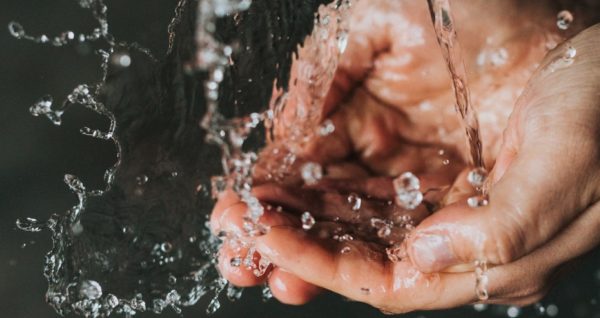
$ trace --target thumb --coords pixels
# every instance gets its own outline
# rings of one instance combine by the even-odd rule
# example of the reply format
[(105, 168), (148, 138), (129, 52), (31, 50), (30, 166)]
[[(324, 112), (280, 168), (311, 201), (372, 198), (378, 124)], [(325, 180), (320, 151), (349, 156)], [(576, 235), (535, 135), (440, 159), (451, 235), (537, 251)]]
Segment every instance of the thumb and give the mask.
[[(600, 41), (591, 36), (600, 32), (600, 25), (585, 31), (570, 41), (577, 50), (577, 56), (573, 64), (566, 68), (550, 72), (538, 71), (517, 103), (506, 132), (503, 146), (491, 176), (492, 182), (488, 206), (473, 209), (463, 202), (448, 206), (428, 218), (421, 223), (408, 241), (408, 253), (413, 264), (423, 272), (441, 271), (457, 265), (472, 264), (478, 260), (498, 265), (510, 263), (529, 253), (550, 240), (598, 198), (597, 184), (599, 184), (597, 138), (594, 133), (598, 127), (597, 98), (598, 71), (600, 64), (596, 46)], [(560, 56), (564, 45), (548, 55), (543, 65), (547, 65)]]

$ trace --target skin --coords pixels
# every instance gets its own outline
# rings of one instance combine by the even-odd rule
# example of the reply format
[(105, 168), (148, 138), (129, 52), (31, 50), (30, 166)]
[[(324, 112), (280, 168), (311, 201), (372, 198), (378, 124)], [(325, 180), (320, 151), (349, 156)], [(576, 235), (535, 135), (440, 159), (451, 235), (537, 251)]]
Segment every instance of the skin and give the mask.
[[(566, 34), (555, 29), (556, 10), (530, 1), (470, 1), (468, 7), (459, 2), (453, 7), (457, 30), (463, 50), (473, 99), (479, 113), (485, 162), (489, 170), (489, 206), (469, 208), (465, 200), (475, 192), (466, 181), (467, 164), (464, 134), (452, 105), (453, 99), (449, 78), (434, 36), (424, 1), (363, 0), (354, 8), (348, 45), (325, 99), (320, 99), (301, 83), (291, 88), (289, 102), (275, 126), (273, 137), (256, 166), (254, 195), (267, 207), (261, 223), (272, 226), (265, 235), (245, 239), (274, 264), (259, 278), (243, 267), (231, 267), (229, 260), (238, 254), (245, 255), (246, 249), (235, 251), (226, 240), (219, 256), (221, 274), (237, 286), (251, 286), (267, 282), (276, 298), (286, 304), (304, 304), (325, 289), (393, 313), (446, 308), (477, 302), (473, 265), (477, 259), (488, 261), (488, 303), (526, 305), (540, 300), (560, 274), (574, 261), (600, 244), (600, 114), (600, 27), (574, 23)], [(408, 255), (396, 263), (385, 257), (385, 244), (360, 226), (372, 217), (391, 218), (409, 214), (416, 227), (392, 234)], [(385, 202), (394, 198), (391, 179), (408, 170), (420, 177), (422, 190), (427, 190), (426, 199), (441, 208), (434, 213), (422, 205), (410, 212)], [(268, 173), (281, 158), (275, 150), (285, 146), (294, 149), (299, 156), (294, 168), (309, 160), (323, 164), (326, 174), (319, 183), (306, 186), (296, 172), (280, 180)], [(289, 125), (306, 99), (312, 99), (319, 122), (329, 118), (335, 125), (335, 132), (324, 137), (317, 136), (301, 141), (289, 133)], [(247, 206), (231, 191), (221, 193), (210, 219), (214, 231), (240, 232)], [(319, 237), (320, 231), (337, 226), (356, 235), (352, 242), (333, 242)], [(309, 210), (318, 223), (311, 231), (301, 230), (299, 214)], [(572, 64), (564, 68), (557, 64), (570, 44), (577, 52)], [(347, 193), (357, 193), (363, 200), (359, 216), (346, 201)], [(489, 63), (489, 57), (501, 47), (509, 53), (504, 63)], [(548, 51), (548, 43), (572, 36), (567, 43)], [(306, 134), (313, 122), (307, 120), (294, 123)], [(312, 44), (309, 38), (299, 56), (302, 61)], [(297, 62), (291, 72), (297, 74), (302, 62)], [(350, 252), (341, 254), (342, 247), (351, 247)], [(419, 38), (406, 37), (421, 33)]]

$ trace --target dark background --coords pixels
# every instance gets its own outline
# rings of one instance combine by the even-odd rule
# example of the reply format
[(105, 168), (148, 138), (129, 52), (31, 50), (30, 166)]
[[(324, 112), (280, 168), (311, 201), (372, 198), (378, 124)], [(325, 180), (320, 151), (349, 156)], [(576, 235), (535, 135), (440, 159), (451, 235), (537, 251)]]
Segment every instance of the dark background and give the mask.
[[(3, 0), (0, 9), (0, 317), (53, 317), (57, 316), (44, 301), (46, 282), (42, 274), (44, 253), (50, 249), (49, 233), (26, 233), (15, 229), (15, 219), (22, 217), (34, 217), (44, 221), (52, 213), (62, 213), (76, 203), (76, 197), (68, 191), (62, 180), (65, 173), (77, 174), (90, 187), (99, 188), (103, 184), (102, 173), (115, 161), (112, 143), (99, 141), (78, 134), (81, 126), (98, 122), (98, 116), (76, 107), (65, 114), (62, 127), (55, 127), (47, 119), (31, 117), (28, 107), (44, 94), (51, 94), (59, 101), (79, 83), (96, 83), (100, 77), (99, 59), (88, 45), (75, 45), (59, 48), (13, 39), (5, 26), (12, 20), (19, 21), (30, 34), (57, 34), (65, 30), (86, 31), (95, 26), (90, 13), (79, 8), (74, 0), (37, 1), (33, 0)], [(163, 57), (167, 44), (167, 25), (173, 14), (176, 0), (108, 0), (110, 30), (118, 40), (138, 42), (149, 49), (159, 58)], [(282, 305), (273, 300), (263, 304), (257, 290), (247, 291), (240, 301), (233, 303), (226, 301), (214, 317), (376, 317), (383, 316), (378, 311), (365, 305), (345, 301), (333, 295), (325, 295), (308, 305), (299, 308)], [(541, 304), (557, 304), (560, 317), (600, 317), (600, 307), (597, 303), (600, 299), (600, 258), (598, 251), (584, 260), (577, 271), (567, 276)], [(412, 317), (488, 317), (506, 313), (506, 307), (493, 307), (479, 314), (469, 307), (451, 311), (404, 315)], [(184, 310), (184, 316), (203, 317), (207, 301), (201, 301), (197, 306)], [(534, 308), (523, 309), (522, 317), (535, 317)], [(137, 314), (144, 318), (154, 314)], [(164, 316), (178, 316), (171, 313)]]

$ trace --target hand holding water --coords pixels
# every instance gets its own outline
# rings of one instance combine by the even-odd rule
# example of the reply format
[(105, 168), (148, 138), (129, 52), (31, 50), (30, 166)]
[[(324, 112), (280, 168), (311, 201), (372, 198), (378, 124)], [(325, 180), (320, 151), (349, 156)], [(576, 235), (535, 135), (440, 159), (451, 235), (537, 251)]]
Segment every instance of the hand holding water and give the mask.
[[(489, 206), (470, 208), (465, 201), (475, 192), (466, 181), (467, 164), (460, 154), (465, 152), (462, 129), (453, 109), (448, 77), (432, 34), (428, 34), (426, 6), (401, 2), (363, 1), (356, 9), (349, 42), (322, 114), (335, 124), (335, 132), (310, 143), (299, 156), (308, 162), (317, 162), (326, 169), (325, 178), (313, 185), (300, 185), (296, 181), (280, 186), (257, 178), (254, 194), (269, 207), (260, 222), (272, 226), (267, 234), (253, 239), (259, 252), (274, 264), (266, 274), (258, 277), (231, 262), (233, 254), (226, 243), (221, 253), (220, 266), (224, 276), (236, 285), (247, 286), (268, 282), (275, 296), (285, 303), (300, 304), (309, 300), (324, 288), (391, 312), (445, 308), (476, 302), (474, 265), (476, 261), (487, 261), (488, 301), (495, 303), (529, 304), (543, 297), (559, 270), (600, 243), (597, 231), (600, 220), (600, 170), (598, 156), (600, 137), (600, 104), (597, 92), (600, 86), (600, 27), (592, 27), (554, 50), (544, 58), (546, 37), (525, 23), (524, 32), (514, 26), (495, 27), (496, 42), (486, 54), (474, 30), (484, 21), (473, 19), (459, 31), (466, 54), (480, 53), (481, 68), (470, 71), (480, 76), (470, 79), (475, 102), (480, 113), (485, 157), (491, 170), (489, 180)], [(325, 242), (314, 228), (307, 232), (302, 226), (302, 214), (306, 211), (326, 228), (338, 224), (351, 227), (373, 218), (406, 215), (416, 224), (403, 244), (407, 255), (394, 262), (387, 257), (377, 238), (358, 231), (356, 238)], [(426, 199), (443, 207), (434, 213), (423, 205), (414, 210), (403, 210), (385, 203), (395, 196), (391, 179), (409, 170), (419, 176)], [(222, 194), (211, 218), (214, 231), (241, 228), (246, 207), (231, 191)], [(345, 201), (349, 193), (356, 193), (361, 201), (357, 218), (356, 201)], [(457, 15), (468, 16), (480, 7), (458, 8)], [(487, 5), (512, 10), (505, 1)], [(497, 48), (509, 50), (507, 59)], [(531, 75), (534, 63), (539, 63), (538, 71)], [(373, 24), (383, 31), (373, 33)], [(573, 58), (569, 45), (576, 50)]]

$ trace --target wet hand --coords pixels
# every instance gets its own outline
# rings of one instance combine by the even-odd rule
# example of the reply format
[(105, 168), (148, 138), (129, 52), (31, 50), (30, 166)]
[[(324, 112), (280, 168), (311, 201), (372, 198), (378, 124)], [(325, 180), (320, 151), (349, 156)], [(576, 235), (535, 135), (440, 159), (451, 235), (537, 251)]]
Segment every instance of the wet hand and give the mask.
[[(323, 114), (334, 121), (336, 132), (302, 150), (303, 159), (322, 163), (327, 169), (327, 178), (317, 188), (301, 190), (267, 184), (255, 188), (255, 195), (266, 204), (285, 207), (285, 214), (268, 208), (261, 222), (271, 226), (271, 231), (256, 240), (258, 250), (276, 265), (260, 278), (240, 267), (231, 266), (232, 251), (226, 246), (222, 249), (220, 266), (225, 277), (239, 286), (249, 286), (268, 281), (276, 297), (287, 303), (298, 304), (306, 302), (324, 288), (392, 312), (452, 307), (476, 301), (474, 290), (474, 277), (471, 264), (478, 258), (497, 265), (489, 271), (491, 302), (528, 303), (541, 296), (556, 268), (598, 243), (589, 242), (571, 250), (562, 257), (551, 257), (555, 244), (547, 244), (546, 253), (537, 252), (566, 224), (582, 213), (580, 205), (575, 216), (563, 217), (563, 209), (555, 209), (560, 217), (539, 219), (541, 206), (547, 211), (550, 203), (564, 203), (565, 191), (581, 200), (579, 184), (562, 184), (568, 180), (563, 174), (549, 182), (522, 171), (538, 167), (540, 178), (550, 176), (530, 156), (534, 151), (523, 147), (523, 132), (533, 125), (532, 131), (543, 131), (542, 124), (547, 115), (530, 101), (532, 95), (546, 101), (544, 94), (561, 90), (534, 89), (543, 76), (532, 79), (529, 90), (537, 93), (521, 99), (513, 115), (492, 174), (491, 203), (487, 208), (471, 209), (462, 204), (471, 193), (459, 173), (466, 166), (459, 155), (451, 157), (451, 166), (447, 167), (437, 153), (443, 148), (445, 154), (459, 154), (463, 136), (451, 106), (451, 95), (443, 93), (426, 95), (428, 85), (422, 84), (423, 95), (419, 96), (419, 85), (410, 88), (416, 97), (412, 100), (406, 97), (413, 94), (395, 94), (408, 88), (394, 81), (393, 74), (417, 76), (419, 67), (438, 64), (426, 73), (441, 72), (431, 78), (447, 79), (440, 57), (434, 63), (436, 48), (432, 48), (432, 56), (413, 54), (419, 58), (402, 69), (388, 72), (407, 48), (396, 52), (385, 46), (360, 47), (360, 27), (351, 39)], [(351, 225), (364, 223), (365, 217), (399, 215), (407, 213), (384, 204), (393, 194), (389, 177), (408, 170), (415, 172), (424, 182), (426, 188), (454, 182), (454, 193), (441, 200), (446, 207), (423, 221), (409, 238), (409, 260), (391, 262), (374, 239), (365, 234), (352, 242), (330, 242), (308, 234), (301, 227), (299, 215), (305, 210), (310, 210), (324, 228), (342, 223)], [(494, 95), (496, 103), (481, 103), (484, 112), (500, 126), (512, 108), (516, 87), (524, 86), (526, 70), (519, 76), (512, 77), (509, 85), (501, 85), (496, 91), (486, 88), (484, 77), (474, 82), (473, 92), (484, 102)], [(212, 217), (213, 228), (242, 227), (245, 206), (233, 193), (221, 195)], [(499, 128), (483, 124), (487, 158), (493, 160), (500, 145)], [(346, 200), (348, 191), (369, 195), (358, 219)], [(532, 133), (528, 143), (547, 146), (559, 139), (536, 139)], [(429, 214), (421, 208), (412, 215), (416, 224)], [(550, 201), (539, 184), (547, 185), (558, 201)], [(536, 239), (539, 224), (554, 223)], [(439, 91), (447, 91), (449, 82), (440, 79)], [(510, 212), (519, 213), (526, 212), (518, 224)], [(532, 276), (527, 266), (542, 266), (544, 271), (536, 270)], [(522, 192), (526, 187), (540, 196), (525, 196)], [(448, 127), (443, 134), (431, 133), (441, 125)], [(335, 181), (350, 175), (354, 177), (352, 183)], [(514, 188), (523, 200), (513, 202)], [(552, 164), (550, 170), (571, 173)], [(558, 115), (556, 128), (563, 126), (563, 118)], [(566, 87), (558, 82), (543, 87)], [(348, 61), (367, 61), (366, 67)], [(563, 154), (565, 148), (549, 149)], [(530, 166), (519, 166), (517, 162), (529, 162)], [(518, 114), (530, 114), (517, 121)], [(582, 234), (574, 234), (571, 240), (580, 238)], [(441, 116), (445, 110), (450, 110), (448, 116)], [(433, 156), (434, 162), (425, 161)], [(523, 206), (511, 204), (521, 202)]]

